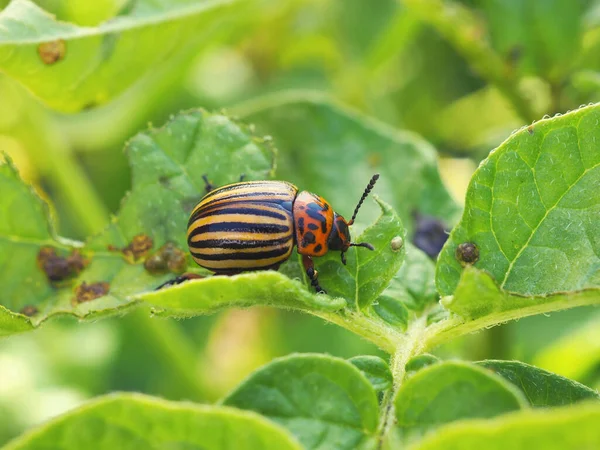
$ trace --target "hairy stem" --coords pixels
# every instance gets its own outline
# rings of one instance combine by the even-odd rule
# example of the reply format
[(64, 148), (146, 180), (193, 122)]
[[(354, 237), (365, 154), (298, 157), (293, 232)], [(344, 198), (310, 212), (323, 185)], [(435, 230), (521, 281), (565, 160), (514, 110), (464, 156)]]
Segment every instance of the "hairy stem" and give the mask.
[(379, 421), (377, 450), (380, 450), (383, 446), (386, 438), (394, 425), (394, 419), (395, 411), (394, 402), (404, 380), (406, 373), (406, 363), (414, 356), (423, 352), (423, 337), (426, 327), (426, 315), (423, 315), (412, 323), (407, 330), (406, 339), (401, 345), (397, 347), (391, 358), (390, 366), (393, 377), (393, 384), (391, 389), (386, 392), (381, 407), (381, 412)]

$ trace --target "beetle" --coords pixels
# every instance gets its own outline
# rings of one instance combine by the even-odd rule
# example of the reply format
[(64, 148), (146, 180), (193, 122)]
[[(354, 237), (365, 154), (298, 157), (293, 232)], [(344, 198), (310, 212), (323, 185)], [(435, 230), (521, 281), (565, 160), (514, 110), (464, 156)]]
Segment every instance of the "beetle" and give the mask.
[(322, 256), (332, 250), (341, 252), (341, 261), (346, 264), (345, 252), (351, 247), (364, 247), (374, 251), (372, 244), (352, 242), (349, 230), (360, 208), (379, 178), (379, 174), (375, 174), (370, 180), (349, 221), (334, 211), (326, 199), (307, 191), (300, 191), (293, 184), (283, 181), (245, 181), (227, 185), (208, 192), (193, 209), (188, 222), (187, 241), (191, 255), (197, 264), (219, 275), (232, 275), (247, 271), (262, 270), (277, 270), (281, 264), (289, 258), (295, 245), (302, 258), (304, 269), (317, 293), (326, 293), (318, 282), (318, 275), (312, 258)]

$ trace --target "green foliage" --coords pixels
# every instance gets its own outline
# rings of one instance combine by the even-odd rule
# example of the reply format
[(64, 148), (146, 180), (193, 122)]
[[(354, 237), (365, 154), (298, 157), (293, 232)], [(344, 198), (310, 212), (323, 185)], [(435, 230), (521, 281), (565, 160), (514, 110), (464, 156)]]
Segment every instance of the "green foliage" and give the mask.
[(326, 448), (352, 449), (359, 448), (366, 448), (377, 428), (378, 405), (374, 389), (367, 378), (353, 365), (343, 360), (323, 355), (292, 355), (275, 361), (256, 372), (223, 400), (224, 405), (255, 411), (286, 427), (307, 449)]
[[(29, 329), (55, 314), (71, 314), (83, 318), (91, 318), (114, 313), (135, 304), (135, 295), (152, 289), (175, 275), (148, 272), (143, 263), (148, 253), (155, 253), (168, 241), (187, 251), (184, 231), (188, 218), (188, 211), (204, 193), (204, 183), (200, 175), (210, 172), (212, 180), (221, 184), (235, 181), (241, 172), (254, 179), (268, 177), (272, 171), (273, 151), (262, 139), (253, 137), (245, 128), (220, 115), (211, 115), (201, 111), (192, 111), (180, 115), (162, 128), (140, 134), (130, 141), (126, 150), (133, 168), (133, 183), (131, 191), (124, 200), (119, 214), (104, 232), (90, 238), (85, 245), (55, 238), (44, 204), (29, 187), (23, 184), (10, 162), (0, 166), (0, 181), (6, 194), (0, 200), (11, 220), (4, 223), (1, 232), (2, 254), (6, 264), (10, 261), (11, 270), (5, 270), (0, 275), (4, 288), (2, 306), (24, 314), (29, 307), (31, 320), (5, 311), (2, 315), (3, 334)], [(79, 285), (106, 282), (108, 294), (89, 301), (78, 301), (76, 290)], [(48, 280), (49, 269), (56, 271), (75, 250), (81, 253), (84, 267), (79, 270), (64, 269), (57, 281)], [(137, 258), (133, 255), (125, 255), (124, 251), (138, 234), (151, 238), (151, 248)], [(63, 258), (44, 269), (38, 261), (41, 249), (50, 247)], [(207, 153), (206, 148), (219, 148), (219, 153)], [(184, 270), (188, 264), (184, 258)]]
[[(9, 162), (2, 166), (2, 179), (8, 195), (2, 199), (13, 220), (7, 223), (3, 232), (7, 255), (17, 253), (24, 258), (19, 271), (5, 273), (5, 282), (25, 304), (6, 303), (4, 334), (24, 330), (59, 312), (94, 318), (139, 303), (152, 306), (155, 314), (183, 317), (208, 313), (234, 306), (268, 305), (305, 311), (344, 326), (396, 354), (391, 369), (380, 359), (365, 356), (348, 362), (327, 356), (303, 355), (281, 358), (252, 375), (223, 401), (226, 405), (253, 410), (285, 426), (307, 448), (316, 448), (324, 442), (335, 448), (370, 447), (374, 442), (397, 438), (410, 443), (448, 423), (473, 418), (492, 418), (528, 406), (557, 406), (599, 396), (595, 392), (573, 382), (530, 366), (497, 362), (479, 363), (499, 375), (471, 364), (437, 361), (421, 353), (446, 339), (509, 319), (598, 301), (597, 288), (555, 293), (554, 279), (548, 286), (530, 274), (533, 267), (526, 265), (513, 270), (520, 280), (535, 279), (534, 287), (545, 295), (523, 296), (505, 290), (495, 282), (492, 262), (497, 261), (503, 248), (490, 246), (480, 235), (467, 235), (461, 222), (453, 232), (437, 265), (438, 283), (449, 286), (461, 258), (468, 261), (455, 290), (436, 305), (433, 284), (433, 266), (420, 251), (408, 243), (402, 224), (391, 206), (377, 199), (382, 212), (380, 218), (355, 240), (374, 244), (375, 252), (351, 250), (346, 267), (333, 252), (317, 261), (320, 278), (332, 296), (312, 294), (303, 284), (286, 276), (298, 263), (292, 260), (288, 271), (241, 274), (233, 277), (212, 277), (200, 270), (203, 278), (157, 291), (151, 289), (174, 274), (154, 274), (144, 262), (168, 242), (184, 250), (187, 213), (203, 194), (204, 182), (199, 174), (210, 173), (211, 180), (219, 185), (234, 181), (240, 172), (252, 179), (272, 176), (273, 153), (268, 139), (258, 138), (226, 117), (193, 110), (173, 118), (165, 127), (138, 134), (126, 147), (132, 165), (133, 186), (108, 229), (78, 248), (85, 262), (62, 280), (48, 280), (52, 269), (40, 261), (41, 249), (48, 245), (67, 262), (76, 254), (72, 242), (54, 237), (45, 206), (28, 186), (24, 185)], [(522, 152), (537, 153), (546, 147), (541, 142), (518, 143), (532, 134), (526, 131), (514, 135), (481, 166), (470, 188), (464, 217), (472, 221), (478, 205), (479, 174), (503, 155), (503, 148), (516, 148), (512, 161)], [(563, 207), (574, 208), (589, 219), (595, 207), (584, 190), (563, 197), (571, 200)], [(82, 282), (108, 282), (109, 294), (77, 302)], [(563, 142), (560, 134), (553, 146), (572, 151), (579, 153), (579, 147), (567, 137)], [(581, 111), (545, 122), (561, 129), (563, 122), (583, 115)], [(524, 188), (517, 171), (506, 169), (507, 183)], [(463, 248), (457, 250), (457, 242), (476, 242), (479, 253)], [(135, 244), (139, 235), (151, 241), (137, 253)], [(391, 413), (397, 418), (396, 432), (390, 433)], [(32, 280), (31, 286), (42, 290), (40, 295), (20, 280)], [(20, 311), (33, 316), (31, 321), (14, 312)], [(28, 304), (37, 308), (33, 313), (22, 308)], [(405, 370), (412, 374), (400, 383)], [(383, 393), (379, 407), (376, 391)], [(182, 271), (189, 266), (184, 256)]]
[[(399, 216), (409, 232), (413, 230), (413, 215), (415, 211), (437, 217), (453, 224), (459, 209), (441, 182), (437, 169), (435, 151), (429, 144), (416, 136), (390, 127), (355, 112), (321, 95), (310, 91), (271, 96), (237, 107), (235, 111), (257, 126), (258, 130), (273, 137), (280, 152), (278, 159), (278, 176), (292, 181), (304, 189), (324, 195), (344, 217), (350, 216), (366, 184), (373, 173), (378, 172), (382, 175), (378, 182), (376, 192), (390, 203)], [(363, 223), (371, 210), (367, 209), (359, 214), (357, 220)], [(351, 168), (349, 172), (334, 169), (338, 167)]]
[(598, 268), (600, 224), (596, 219), (600, 211), (600, 192), (594, 187), (600, 185), (600, 154), (595, 142), (600, 136), (597, 125), (600, 115), (599, 106), (590, 106), (569, 114), (538, 122), (517, 132), (494, 151), (473, 176), (467, 193), (464, 217), (453, 232), (440, 257), (437, 273), (437, 285), (442, 296), (454, 293), (460, 277), (461, 267), (456, 255), (458, 244), (473, 243), (479, 248), (480, 258), (473, 264), (476, 268), (488, 271), (505, 291), (528, 296), (574, 291), (598, 286), (600, 272)]
[(423, 369), (407, 380), (398, 392), (395, 402), (398, 425), (404, 439), (411, 440), (449, 422), (473, 418), (490, 418), (525, 407), (527, 403), (524, 396), (515, 388), (498, 376), (487, 372), (470, 364), (459, 362), (443, 362)]
[[(186, 50), (187, 46), (195, 47), (212, 33), (219, 22), (218, 15), (229, 0), (211, 0), (200, 2), (181, 0), (166, 2), (138, 1), (124, 13), (93, 27), (85, 27), (57, 20), (29, 0), (15, 0), (0, 15), (0, 69), (21, 82), (51, 107), (66, 112), (73, 112), (105, 103), (117, 95), (155, 67), (172, 61), (173, 55)], [(60, 43), (58, 47), (51, 47), (46, 51), (49, 55), (45, 61), (39, 54), (47, 43)]]
[[(368, 0), (341, 6), (333, 2), (233, 0), (122, 1), (0, 0), (0, 95), (8, 100), (0, 106), (0, 151), (15, 155), (0, 164), (0, 337), (60, 325), (57, 315), (86, 319), (123, 315), (135, 306), (139, 314), (113, 318), (120, 330), (113, 348), (131, 346), (131, 351), (105, 356), (106, 366), (96, 374), (94, 347), (110, 344), (111, 335), (53, 343), (42, 352), (44, 362), (62, 348), (76, 363), (58, 363), (64, 376), (74, 380), (84, 369), (92, 372), (96, 391), (127, 389), (200, 400), (224, 398), (218, 406), (200, 406), (129, 394), (100, 397), (13, 440), (6, 448), (136, 448), (140, 447), (345, 449), (428, 448), (600, 448), (596, 356), (597, 318), (544, 325), (564, 335), (531, 357), (541, 367), (497, 358), (471, 363), (448, 359), (448, 355), (471, 359), (522, 357), (541, 326), (531, 329), (517, 346), (505, 327), (455, 342), (457, 337), (530, 316), (600, 303), (600, 198), (599, 103), (529, 124), (536, 118), (599, 99), (597, 65), (600, 43), (597, 6), (590, 2), (406, 0), (384, 2), (375, 10)], [(349, 218), (373, 173), (381, 177), (351, 227), (352, 243), (369, 242), (375, 249), (350, 248), (345, 266), (336, 251), (314, 260), (325, 294), (314, 294), (296, 251), (278, 270), (217, 277), (195, 265), (187, 253), (186, 228), (190, 211), (206, 191), (203, 174), (217, 187), (245, 178), (286, 180), (325, 198), (337, 213)], [(0, 350), (0, 440), (29, 424), (1, 407), (7, 394), (30, 410), (26, 389), (17, 390), (18, 364)], [(475, 167), (462, 211), (445, 186), (437, 166), (441, 155), (447, 181), (453, 185), (469, 170), (450, 156), (459, 154)], [(149, 120), (166, 125), (139, 133), (125, 145), (126, 157), (119, 163), (113, 150)], [(325, 354), (293, 354), (292, 341), (332, 352), (343, 350), (345, 359)], [(131, 187), (112, 219), (107, 217), (108, 198), (120, 198), (130, 169)], [(451, 233), (437, 260), (416, 246), (445, 239), (445, 229)], [(351, 333), (307, 324), (306, 313), (342, 327)], [(198, 278), (155, 291), (160, 284), (184, 272)], [(263, 305), (305, 313), (280, 315), (269, 309), (229, 310)], [(142, 386), (129, 380), (141, 374), (160, 381)], [(216, 319), (173, 321), (220, 312)], [(36, 366), (42, 380), (59, 379)], [(76, 229), (82, 242), (64, 239)], [(379, 349), (350, 340), (360, 336)], [(29, 346), (16, 351), (27, 359)]]
[(348, 361), (358, 368), (369, 380), (376, 391), (384, 391), (389, 389), (393, 382), (393, 377), (388, 365), (383, 359), (375, 356), (359, 356), (348, 359), (350, 360)]
[(600, 417), (600, 407), (597, 403), (582, 406), (540, 411), (526, 411), (510, 414), (496, 421), (482, 421), (478, 420), (461, 422), (444, 427), (411, 448), (420, 450), (485, 448), (498, 450), (507, 448), (524, 450), (537, 446), (547, 449), (558, 450), (569, 448), (595, 448), (598, 444), (597, 424)]
[(6, 449), (37, 449), (47, 447), (62, 449), (101, 448), (118, 448), (131, 449), (156, 446), (163, 447), (221, 449), (302, 449), (297, 441), (282, 429), (258, 415), (229, 408), (171, 402), (137, 394), (115, 394), (99, 398), (83, 407), (24, 435), (7, 446)]
[(588, 387), (574, 381), (518, 361), (508, 361), (489, 360), (479, 362), (478, 364), (493, 371), (521, 389), (533, 407), (546, 407), (566, 405), (588, 399), (600, 399), (600, 394)]

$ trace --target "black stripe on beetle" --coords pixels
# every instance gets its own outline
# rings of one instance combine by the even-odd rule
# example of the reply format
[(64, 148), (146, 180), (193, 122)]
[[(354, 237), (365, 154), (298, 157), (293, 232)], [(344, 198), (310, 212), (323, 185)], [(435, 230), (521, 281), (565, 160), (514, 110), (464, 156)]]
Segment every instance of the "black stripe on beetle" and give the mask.
[(258, 260), (262, 259), (273, 258), (284, 255), (290, 251), (291, 247), (282, 247), (277, 249), (257, 252), (243, 252), (221, 253), (210, 254), (191, 252), (194, 257), (198, 259), (210, 261), (239, 260)]
[(247, 240), (233, 240), (229, 241), (224, 239), (209, 239), (189, 243), (190, 249), (216, 248), (233, 249), (248, 249), (260, 247), (267, 247), (285, 244), (291, 240), (290, 236), (278, 239), (256, 240), (257, 239)]
[(202, 206), (204, 207), (215, 204), (219, 202), (227, 203), (229, 201), (233, 199), (247, 199), (253, 197), (257, 198), (266, 203), (271, 202), (279, 202), (279, 199), (273, 199), (268, 197), (275, 196), (275, 197), (284, 196), (289, 196), (289, 193), (266, 192), (261, 194), (259, 193), (254, 193), (234, 194), (214, 199), (207, 202)]
[(355, 209), (350, 222), (337, 214), (323, 198), (306, 191), (299, 192), (295, 186), (286, 182), (277, 181), (241, 182), (219, 188), (207, 194), (193, 210), (188, 225), (188, 245), (194, 259), (198, 264), (217, 274), (230, 275), (247, 271), (277, 269), (292, 253), (294, 245), (298, 245), (298, 252), (302, 257), (303, 266), (316, 292), (325, 292), (319, 285), (312, 257), (321, 256), (332, 250), (342, 252), (342, 263), (346, 262), (345, 253), (353, 246), (374, 249), (370, 244), (352, 242), (348, 228), (352, 224), (364, 200), (368, 196), (379, 176), (375, 174), (371, 179)]

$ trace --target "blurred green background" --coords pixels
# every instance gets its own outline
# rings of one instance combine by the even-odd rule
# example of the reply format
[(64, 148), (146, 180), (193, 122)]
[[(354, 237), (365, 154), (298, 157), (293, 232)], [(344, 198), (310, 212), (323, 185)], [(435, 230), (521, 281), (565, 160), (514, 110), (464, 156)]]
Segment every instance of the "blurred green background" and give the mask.
[[(213, 32), (169, 51), (155, 68), (147, 71), (115, 98), (69, 113), (56, 112), (0, 67), (0, 150), (12, 156), (23, 177), (51, 202), (60, 235), (79, 240), (102, 229), (130, 186), (130, 171), (123, 150), (124, 142), (149, 123), (160, 125), (174, 113), (195, 106), (218, 111), (258, 97), (287, 90), (309, 89), (323, 92), (385, 123), (420, 134), (438, 149), (442, 177), (460, 205), (470, 177), (480, 161), (513, 130), (543, 116), (563, 112), (600, 98), (600, 2), (589, 0), (467, 0), (451, 2), (407, 0), (246, 0), (217, 13)], [(28, 334), (0, 340), (0, 444), (26, 428), (97, 395), (116, 390), (138, 391), (168, 398), (213, 402), (255, 368), (275, 357), (295, 352), (324, 352), (343, 357), (383, 353), (352, 334), (313, 317), (277, 310), (257, 308), (179, 321), (153, 318), (143, 311), (96, 322), (57, 319)], [(525, 319), (460, 339), (436, 350), (443, 358), (481, 359), (486, 358), (518, 359), (567, 376), (600, 389), (600, 310), (582, 308), (561, 313)], [(118, 14), (126, 14), (130, 1), (116, 0), (99, 2), (39, 0), (35, 3), (66, 21), (94, 26)], [(0, 0), (0, 11), (10, 2)]]

